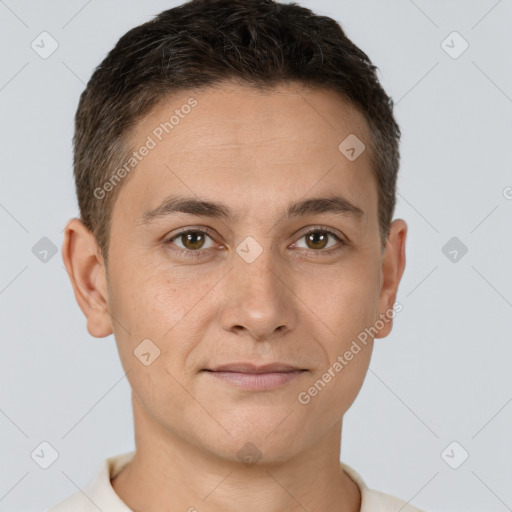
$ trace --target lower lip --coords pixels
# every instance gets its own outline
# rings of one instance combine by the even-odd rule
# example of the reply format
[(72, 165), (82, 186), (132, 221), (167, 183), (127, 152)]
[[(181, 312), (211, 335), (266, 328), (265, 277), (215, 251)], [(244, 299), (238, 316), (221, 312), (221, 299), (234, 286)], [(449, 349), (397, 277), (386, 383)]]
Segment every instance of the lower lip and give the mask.
[(306, 370), (296, 370), (298, 371), (282, 372), (256, 373), (233, 372), (225, 371), (208, 371), (206, 372), (217, 378), (247, 390), (267, 390), (275, 388), (289, 382), (303, 374)]

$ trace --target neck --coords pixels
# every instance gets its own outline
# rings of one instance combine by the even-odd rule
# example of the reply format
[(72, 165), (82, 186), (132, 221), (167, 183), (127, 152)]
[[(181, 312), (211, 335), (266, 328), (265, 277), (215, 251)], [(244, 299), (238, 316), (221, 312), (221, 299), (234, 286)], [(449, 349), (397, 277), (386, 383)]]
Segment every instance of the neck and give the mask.
[(163, 431), (145, 412), (140, 403), (133, 399), (136, 440), (136, 452), (133, 459), (111, 482), (115, 492), (132, 510), (181, 512), (185, 511), (194, 512), (239, 512), (241, 504), (246, 512), (302, 512), (306, 510), (326, 510), (352, 512), (359, 512), (361, 498), (358, 486), (341, 468), (339, 460), (342, 422), (336, 423), (331, 430), (316, 443), (289, 459), (268, 463), (260, 461), (255, 464), (247, 465), (223, 458), (187, 441), (168, 430)]

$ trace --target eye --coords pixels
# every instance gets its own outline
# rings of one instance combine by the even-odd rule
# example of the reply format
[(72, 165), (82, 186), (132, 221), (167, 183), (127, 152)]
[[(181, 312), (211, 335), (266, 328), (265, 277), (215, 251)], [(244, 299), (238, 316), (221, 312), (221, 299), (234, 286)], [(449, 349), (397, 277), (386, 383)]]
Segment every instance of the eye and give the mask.
[[(317, 228), (302, 235), (294, 245), (295, 247), (308, 249), (315, 251), (319, 251), (330, 248), (337, 245), (336, 242), (342, 247), (345, 243), (341, 238), (331, 231), (323, 228)], [(301, 240), (304, 240), (304, 244), (301, 245)]]
[(189, 251), (197, 251), (201, 249), (209, 249), (214, 247), (213, 239), (206, 231), (195, 229), (193, 230), (183, 231), (165, 241), (167, 243), (176, 245), (179, 249)]

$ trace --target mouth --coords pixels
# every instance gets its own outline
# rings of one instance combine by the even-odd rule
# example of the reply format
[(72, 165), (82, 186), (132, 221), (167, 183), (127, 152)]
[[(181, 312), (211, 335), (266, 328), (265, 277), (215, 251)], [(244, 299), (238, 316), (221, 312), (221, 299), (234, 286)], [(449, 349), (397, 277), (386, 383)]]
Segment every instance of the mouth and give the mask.
[(218, 379), (242, 389), (254, 391), (270, 390), (284, 385), (308, 372), (308, 370), (292, 366), (286, 364), (276, 363), (260, 366), (249, 363), (235, 363), (202, 370), (214, 378)]

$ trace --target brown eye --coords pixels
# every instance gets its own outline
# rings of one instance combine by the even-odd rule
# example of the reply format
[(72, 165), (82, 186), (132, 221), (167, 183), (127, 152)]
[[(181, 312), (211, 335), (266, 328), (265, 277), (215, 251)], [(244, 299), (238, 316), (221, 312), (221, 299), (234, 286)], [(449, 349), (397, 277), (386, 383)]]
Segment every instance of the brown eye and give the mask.
[(330, 230), (317, 228), (302, 235), (294, 245), (295, 247), (299, 248), (328, 254), (332, 254), (336, 249), (336, 245), (340, 250), (347, 244), (340, 237)]
[(193, 250), (199, 249), (204, 245), (205, 235), (199, 232), (191, 232), (186, 234), (181, 235), (181, 240), (185, 248)]
[[(191, 230), (189, 231), (183, 232), (168, 240), (168, 243), (176, 245), (179, 249), (193, 251), (198, 251), (201, 249), (211, 249), (214, 245), (213, 241), (210, 236), (206, 233), (200, 230)], [(208, 246), (208, 239), (210, 239), (210, 242)]]
[(307, 246), (311, 249), (323, 249), (327, 244), (329, 235), (325, 232), (319, 231), (318, 231), (307, 234), (305, 237)]

